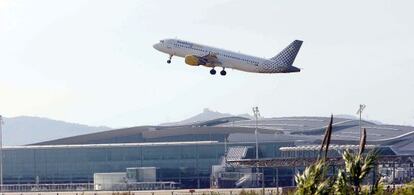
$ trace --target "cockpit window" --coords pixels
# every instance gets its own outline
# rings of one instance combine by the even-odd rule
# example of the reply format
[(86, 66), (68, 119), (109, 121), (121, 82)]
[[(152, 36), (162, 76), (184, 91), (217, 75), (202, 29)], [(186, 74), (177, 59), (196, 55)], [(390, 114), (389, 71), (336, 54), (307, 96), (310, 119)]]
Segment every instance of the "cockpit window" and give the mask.
[(164, 40), (160, 40), (160, 43), (164, 43)]

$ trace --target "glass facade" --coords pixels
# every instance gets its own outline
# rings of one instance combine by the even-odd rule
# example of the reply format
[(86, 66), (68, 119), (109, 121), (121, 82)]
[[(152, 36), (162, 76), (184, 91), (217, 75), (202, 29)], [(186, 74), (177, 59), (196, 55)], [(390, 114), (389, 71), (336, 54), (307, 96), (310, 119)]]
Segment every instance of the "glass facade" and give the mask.
[[(210, 185), (210, 177), (212, 165), (218, 165), (224, 153), (224, 143), (220, 142), (200, 143), (195, 142), (190, 144), (184, 142), (175, 144), (159, 144), (125, 145), (121, 144), (101, 145), (85, 145), (77, 147), (57, 146), (28, 146), (5, 148), (4, 153), (4, 184), (11, 184), (46, 183), (48, 184), (67, 183), (93, 183), (93, 173), (120, 172), (125, 172), (128, 167), (158, 167), (158, 181), (174, 181), (180, 183), (182, 188), (208, 188)], [(293, 146), (293, 143), (260, 143), (260, 156), (265, 158), (280, 157), (280, 153), (279, 148), (285, 146)], [(227, 147), (236, 146), (254, 146), (254, 143), (229, 143)], [(279, 175), (286, 175), (282, 173)]]

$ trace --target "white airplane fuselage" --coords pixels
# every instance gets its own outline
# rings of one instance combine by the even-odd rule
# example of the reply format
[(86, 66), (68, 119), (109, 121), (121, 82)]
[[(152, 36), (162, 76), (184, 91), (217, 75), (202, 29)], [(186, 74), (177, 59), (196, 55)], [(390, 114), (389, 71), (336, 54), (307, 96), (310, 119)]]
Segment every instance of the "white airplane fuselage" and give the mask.
[[(193, 66), (201, 65), (212, 68), (217, 67), (222, 67), (224, 72), (224, 68), (229, 68), (248, 72), (261, 73), (281, 73), (298, 72), (301, 70), (289, 64), (287, 64), (280, 60), (275, 60), (257, 57), (240, 53), (217, 48), (176, 39), (165, 39), (154, 45), (153, 47), (157, 50), (170, 55), (170, 59), (167, 63), (171, 63), (171, 56), (177, 56), (185, 58), (185, 62)], [(197, 61), (190, 63), (192, 59)], [(296, 56), (296, 53), (293, 58)]]

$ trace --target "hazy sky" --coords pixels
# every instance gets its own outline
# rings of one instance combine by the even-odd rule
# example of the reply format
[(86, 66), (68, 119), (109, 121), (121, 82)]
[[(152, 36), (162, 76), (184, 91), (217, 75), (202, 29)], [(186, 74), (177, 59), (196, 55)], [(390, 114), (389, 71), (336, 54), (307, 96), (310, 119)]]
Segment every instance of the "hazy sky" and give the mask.
[[(364, 117), (389, 123), (414, 125), (414, 54), (414, 22), (413, 1), (356, 0), (340, 1), (304, 1), (287, 0), (283, 1), (215, 0), (202, 1), (140, 0), (133, 1), (73, 0), (0, 0), (0, 113), (5, 116), (33, 115), (92, 125), (105, 125), (116, 127), (150, 124), (180, 120), (198, 113), (207, 107), (217, 111), (238, 114), (251, 112), (251, 106), (258, 105), (263, 116), (327, 116), (331, 113), (338, 114), (355, 114), (359, 103), (368, 105)], [(173, 58), (172, 64), (166, 64), (167, 55), (153, 49), (152, 45), (161, 39), (174, 37), (263, 57), (272, 57), (296, 38), (305, 41), (294, 64), (304, 69), (297, 74), (256, 74), (229, 70), (227, 76), (209, 75), (209, 68), (185, 66), (183, 58)]]

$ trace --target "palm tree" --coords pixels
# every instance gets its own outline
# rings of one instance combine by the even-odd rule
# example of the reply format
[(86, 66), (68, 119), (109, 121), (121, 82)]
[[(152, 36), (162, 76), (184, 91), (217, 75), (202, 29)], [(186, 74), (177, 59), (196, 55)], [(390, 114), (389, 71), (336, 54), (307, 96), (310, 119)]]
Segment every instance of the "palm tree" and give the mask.
[(302, 174), (298, 174), (295, 176), (295, 180), (297, 184), (297, 189), (295, 193), (297, 195), (310, 195), (308, 194), (317, 195), (329, 194), (330, 190), (330, 180), (326, 178), (327, 172), (327, 167), (325, 161), (321, 160), (320, 160), (306, 168)]
[(361, 190), (361, 184), (364, 179), (375, 165), (376, 160), (378, 155), (377, 151), (373, 150), (367, 154), (369, 155), (364, 156), (363, 153), (365, 149), (366, 141), (366, 129), (363, 129), (363, 134), (360, 141), (359, 152), (355, 154), (348, 150), (344, 151), (342, 157), (345, 162), (345, 171), (341, 170), (338, 172), (337, 181), (335, 182), (334, 189), (336, 194), (350, 194), (350, 189), (352, 188), (355, 195), (358, 195)]
[[(321, 195), (330, 193), (331, 185), (331, 180), (327, 178), (327, 174), (328, 166), (326, 162), (331, 137), (333, 117), (331, 114), (331, 118), (328, 126), (325, 131), (325, 135), (321, 145), (320, 153), (317, 161), (308, 167), (307, 166), (302, 174), (299, 173), (295, 175), (295, 180), (297, 184), (297, 189), (295, 193), (297, 195)], [(324, 155), (322, 159), (320, 158), (324, 150)]]
[[(328, 164), (326, 162), (331, 138), (333, 117), (331, 116), (330, 122), (325, 132), (325, 135), (321, 145), (320, 153), (317, 161), (305, 169), (303, 173), (295, 175), (295, 180), (297, 184), (296, 195), (309, 195), (307, 194), (316, 195), (329, 194), (333, 193), (339, 195), (346, 195), (354, 193), (355, 195), (359, 195), (361, 191), (361, 186), (362, 182), (375, 165), (378, 154), (374, 149), (365, 156), (363, 154), (365, 150), (366, 142), (366, 129), (363, 129), (359, 146), (359, 151), (355, 154), (349, 150), (343, 151), (342, 157), (345, 162), (345, 170), (339, 170), (334, 183), (327, 175)], [(375, 192), (376, 190), (372, 188), (371, 192)], [(332, 183), (334, 187), (330, 187)], [(378, 186), (378, 183), (373, 187)]]

